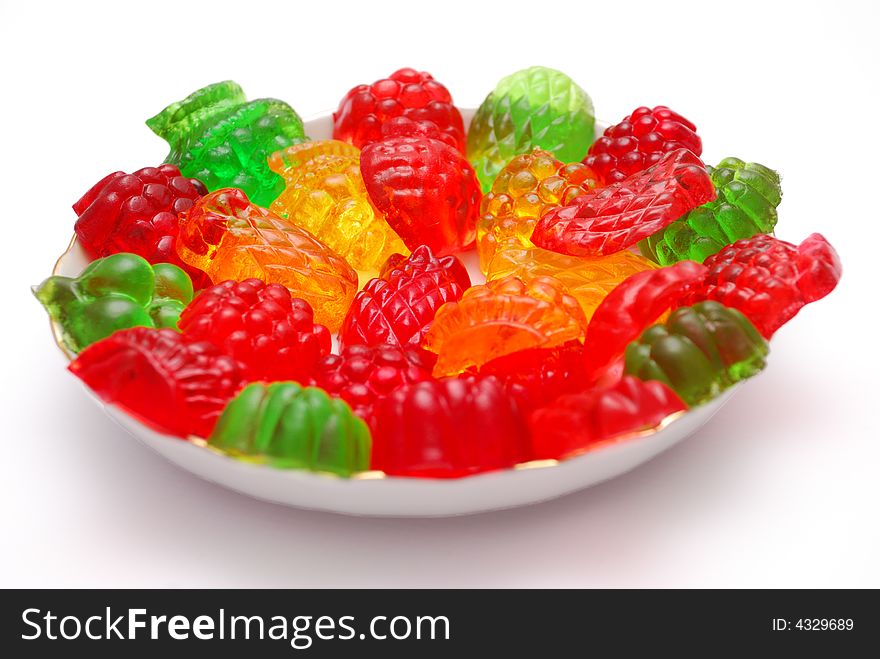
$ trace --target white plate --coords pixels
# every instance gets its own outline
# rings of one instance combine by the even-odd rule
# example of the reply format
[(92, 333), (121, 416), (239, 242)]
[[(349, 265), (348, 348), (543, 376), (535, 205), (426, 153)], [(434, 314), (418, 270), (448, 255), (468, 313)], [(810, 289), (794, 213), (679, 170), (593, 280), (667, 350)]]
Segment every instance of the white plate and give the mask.
[[(526, 505), (561, 496), (616, 477), (644, 463), (690, 435), (706, 422), (733, 395), (734, 387), (709, 403), (669, 418), (658, 429), (595, 447), (587, 452), (560, 462), (544, 461), (524, 464), (512, 469), (486, 473), (458, 479), (420, 479), (385, 476), (376, 472), (370, 472), (348, 479), (302, 471), (278, 469), (239, 461), (205, 448), (203, 444), (161, 434), (147, 427), (113, 406), (105, 404), (94, 395), (90, 396), (120, 425), (145, 444), (176, 465), (204, 479), (259, 499), (297, 507), (355, 515), (428, 517), (467, 514)], [(77, 277), (89, 260), (75, 241), (55, 266), (55, 274)], [(332, 131), (331, 112), (305, 122), (306, 134), (315, 139), (330, 139)], [(484, 281), (471, 254), (464, 259), (475, 282)], [(474, 110), (462, 110), (465, 124), (469, 124)]]

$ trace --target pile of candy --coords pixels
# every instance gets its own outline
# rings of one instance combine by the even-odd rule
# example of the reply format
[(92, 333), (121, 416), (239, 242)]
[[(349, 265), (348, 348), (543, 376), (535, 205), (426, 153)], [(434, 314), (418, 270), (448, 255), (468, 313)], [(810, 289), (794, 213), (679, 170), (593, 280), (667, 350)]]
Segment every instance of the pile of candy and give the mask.
[[(505, 77), (479, 107), (468, 130), (447, 89), (428, 74), (406, 69), (347, 93), (334, 116), (334, 140), (310, 141), (296, 112), (282, 100), (249, 100), (233, 81), (206, 86), (146, 122), (172, 148), (164, 165), (104, 177), (74, 205), (76, 237), (93, 261), (77, 278), (53, 276), (35, 290), (76, 356), (69, 368), (101, 397), (163, 433), (204, 440), (207, 446), (239, 459), (347, 476), (370, 469), (401, 476), (453, 478), (536, 460), (562, 459), (651, 429), (763, 369), (770, 337), (805, 305), (830, 293), (840, 279), (841, 265), (833, 248), (817, 233), (795, 246), (772, 236), (782, 192), (777, 173), (761, 165), (727, 157), (714, 168), (701, 162), (702, 144), (693, 123), (666, 107), (639, 108), (596, 139), (592, 100), (569, 76), (537, 66)], [(475, 247), (486, 282), (474, 286), (458, 254)]]

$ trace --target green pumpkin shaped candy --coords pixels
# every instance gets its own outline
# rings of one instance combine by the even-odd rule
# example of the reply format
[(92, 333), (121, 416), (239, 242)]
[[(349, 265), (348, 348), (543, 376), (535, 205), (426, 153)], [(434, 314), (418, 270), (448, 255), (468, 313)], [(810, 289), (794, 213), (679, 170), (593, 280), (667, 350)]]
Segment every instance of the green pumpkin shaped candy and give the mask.
[(344, 401), (329, 396), (324, 390), (313, 387), (305, 387), (293, 382), (277, 382), (272, 384), (254, 383), (248, 386), (227, 405), (208, 441), (209, 445), (232, 456), (257, 459), (281, 468), (290, 468), (333, 473), (345, 477), (369, 468), (371, 444), (370, 433), (364, 421), (357, 417)]
[(764, 368), (769, 346), (752, 324), (742, 313), (714, 301), (704, 301), (689, 307), (682, 307), (672, 312), (665, 323), (655, 325), (645, 330), (639, 339), (629, 344), (625, 353), (625, 372), (645, 380), (658, 380), (668, 385), (690, 406), (705, 402), (737, 382), (756, 374)]

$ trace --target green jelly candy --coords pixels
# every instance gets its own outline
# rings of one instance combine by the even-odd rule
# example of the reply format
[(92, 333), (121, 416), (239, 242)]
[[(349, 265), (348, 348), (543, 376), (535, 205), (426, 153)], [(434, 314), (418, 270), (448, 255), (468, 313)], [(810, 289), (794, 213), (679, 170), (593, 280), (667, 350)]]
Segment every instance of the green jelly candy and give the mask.
[(66, 326), (74, 336), (80, 349), (109, 336), (117, 330), (139, 326), (154, 327), (154, 323), (146, 309), (133, 299), (122, 295), (112, 293), (89, 301), (75, 303), (69, 310)]
[(537, 66), (519, 71), (501, 80), (477, 110), (469, 128), (467, 146), (469, 159), (477, 174), (484, 193), (488, 193), (497, 174), (513, 157), (538, 147), (551, 152), (555, 157), (564, 162), (579, 161), (584, 158), (594, 138), (595, 120), (592, 101), (585, 91), (563, 73), (552, 69)]
[(241, 188), (255, 205), (268, 206), (286, 186), (283, 179), (268, 168), (268, 158), (274, 152), (306, 140), (301, 119), (287, 103), (273, 99), (260, 99), (248, 102), (239, 86), (235, 82), (227, 81), (200, 89), (182, 101), (172, 104), (146, 122), (150, 129), (169, 143), (170, 151), (167, 162), (178, 165), (183, 175), (201, 180), (211, 190), (229, 187)]
[(129, 253), (117, 253), (92, 262), (77, 278), (53, 276), (34, 289), (34, 294), (47, 310), (54, 321), (60, 325), (64, 342), (71, 351), (76, 352), (120, 329), (139, 326), (176, 329), (180, 313), (193, 297), (193, 287), (190, 278), (183, 270), (172, 264), (159, 264), (152, 266), (140, 256)]
[(112, 293), (124, 294), (144, 307), (151, 301), (155, 286), (155, 275), (152, 266), (143, 258), (135, 254), (127, 253), (118, 253), (93, 261), (76, 279), (77, 288), (87, 297), (96, 298)]
[(759, 234), (772, 232), (777, 222), (777, 209), (782, 197), (780, 178), (776, 172), (758, 163), (748, 163), (736, 158), (724, 158), (716, 168), (708, 168), (717, 193), (717, 199), (693, 210), (658, 232), (639, 243), (640, 253), (663, 266), (688, 259), (700, 262), (729, 244)]
[(629, 344), (625, 354), (625, 372), (645, 380), (658, 380), (668, 385), (690, 406), (709, 400), (733, 384), (756, 374), (764, 368), (769, 346), (752, 324), (742, 313), (714, 301), (704, 301), (689, 307), (683, 307), (673, 311), (665, 323), (655, 325), (645, 330), (639, 339)]
[(233, 456), (259, 458), (277, 467), (329, 472), (346, 477), (369, 468), (371, 441), (369, 430), (363, 421), (355, 415), (344, 401), (330, 397), (325, 391), (312, 387), (304, 388), (295, 382), (279, 382), (271, 384), (255, 383), (248, 386), (227, 405), (208, 441), (210, 445)]

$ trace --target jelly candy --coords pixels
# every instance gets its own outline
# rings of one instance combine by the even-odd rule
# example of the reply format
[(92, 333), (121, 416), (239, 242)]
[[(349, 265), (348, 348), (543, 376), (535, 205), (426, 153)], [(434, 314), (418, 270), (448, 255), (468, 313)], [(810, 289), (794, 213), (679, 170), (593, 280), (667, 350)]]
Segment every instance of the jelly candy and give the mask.
[(658, 319), (664, 312), (681, 306), (681, 300), (692, 290), (701, 289), (707, 270), (705, 266), (691, 261), (683, 261), (674, 265), (631, 275), (608, 294), (595, 310), (587, 330), (585, 344), (585, 355), (588, 373), (594, 380), (599, 378), (617, 357), (622, 355), (627, 345), (641, 334), (643, 330)]
[(409, 252), (401, 240), (371, 203), (360, 172), (359, 150), (349, 144), (333, 140), (299, 144), (275, 153), (269, 160), (269, 167), (285, 179), (286, 187), (270, 207), (271, 211), (305, 229), (338, 253), (357, 270), (374, 270), (393, 253)]
[(639, 339), (628, 346), (625, 355), (625, 372), (645, 380), (658, 380), (668, 385), (689, 405), (696, 405), (712, 398), (733, 384), (756, 374), (764, 368), (769, 347), (750, 321), (740, 312), (713, 301), (704, 301), (689, 307), (681, 307), (672, 312), (666, 322), (648, 328)]
[(73, 207), (78, 217), (74, 228), (78, 241), (93, 259), (120, 252), (130, 252), (141, 256), (151, 263), (170, 263), (180, 266), (189, 273), (198, 289), (207, 282), (204, 274), (180, 261), (175, 251), (174, 245), (178, 230), (178, 214), (190, 208), (195, 200), (208, 192), (199, 180), (182, 177), (176, 166), (165, 164), (158, 167), (147, 167), (130, 174), (119, 171), (106, 176), (93, 186)]
[(257, 205), (266, 206), (285, 188), (282, 179), (268, 169), (267, 159), (273, 152), (306, 140), (301, 119), (291, 107), (282, 101), (266, 98), (247, 102), (243, 92), (235, 82), (227, 81), (201, 88), (183, 100), (172, 104), (146, 122), (152, 131), (167, 141), (171, 149), (167, 161), (179, 166), (184, 175), (199, 178), (211, 191), (226, 187), (240, 188)]
[(582, 258), (569, 256), (534, 247), (522, 247), (518, 239), (510, 239), (499, 246), (487, 269), (486, 276), (489, 281), (511, 276), (527, 279), (542, 276), (550, 276), (560, 281), (581, 306), (587, 320), (591, 318), (596, 308), (615, 287), (632, 274), (654, 269), (655, 265), (646, 259), (626, 250), (595, 258)]
[(561, 459), (570, 457), (608, 441), (625, 439), (636, 433), (654, 429), (672, 415), (685, 410), (686, 406), (675, 392), (662, 382), (654, 381), (645, 382), (633, 376), (625, 376), (608, 387), (588, 389), (582, 392), (562, 396), (549, 405), (534, 412), (529, 419), (536, 459)]
[(205, 271), (215, 282), (257, 278), (269, 283), (279, 283), (288, 288), (294, 297), (305, 299), (314, 310), (315, 321), (336, 331), (358, 287), (358, 275), (342, 257), (303, 229), (250, 202), (241, 190), (225, 189), (209, 193), (182, 215), (177, 250), (182, 260)]
[(34, 289), (34, 294), (60, 326), (64, 343), (71, 351), (76, 352), (120, 329), (138, 326), (176, 329), (178, 317), (193, 295), (192, 282), (186, 273), (176, 266), (165, 263), (152, 266), (139, 255), (122, 252), (94, 261), (76, 278), (53, 276)]
[(575, 198), (596, 186), (597, 177), (589, 168), (579, 163), (565, 165), (546, 151), (536, 148), (530, 152), (515, 157), (504, 167), (495, 179), (489, 192), (482, 200), (480, 217), (476, 226), (478, 251), (481, 269), (485, 274), (498, 245), (507, 243), (514, 237), (522, 247), (532, 247), (531, 236), (538, 219), (552, 208), (568, 204)]
[(424, 348), (439, 355), (433, 371), (435, 377), (459, 373), (471, 367), (478, 367), (496, 358), (523, 350), (538, 348), (551, 348), (583, 336), (586, 320), (577, 302), (558, 281), (550, 277), (537, 277), (526, 282), (516, 277), (509, 277), (469, 288), (459, 301), (446, 303), (437, 313), (423, 341)]
[(481, 366), (477, 372), (482, 376), (494, 376), (500, 380), (509, 394), (517, 400), (521, 410), (528, 411), (549, 403), (562, 395), (586, 389), (588, 385), (583, 359), (583, 347), (580, 341), (573, 340), (554, 348), (529, 349), (509, 354), (495, 359)]
[(493, 377), (478, 378), (471, 376), (418, 382), (398, 387), (379, 404), (373, 441), (372, 468), (390, 475), (435, 478), (454, 478), (490, 470), (507, 468), (531, 459), (530, 442), (525, 419), (514, 398), (508, 396), (502, 384)]
[(383, 138), (382, 129), (384, 125), (395, 118), (402, 117), (414, 120), (432, 122), (443, 134), (448, 136), (454, 146), (463, 153), (465, 149), (464, 127), (460, 111), (453, 105), (450, 93), (428, 73), (416, 71), (410, 68), (403, 68), (393, 73), (388, 78), (377, 81), (370, 85), (358, 85), (348, 92), (341, 102), (333, 117), (334, 122), (333, 137), (351, 143), (360, 148)]
[(798, 246), (767, 235), (760, 235), (738, 241), (706, 259), (705, 264), (708, 270), (702, 287), (690, 290), (681, 303), (689, 304), (706, 299), (717, 300), (726, 306), (738, 309), (750, 320), (764, 337), (768, 339), (806, 304), (822, 298), (834, 289), (841, 276), (842, 269), (838, 254), (822, 235), (813, 233)]
[(329, 353), (331, 348), (331, 335), (325, 326), (314, 324), (312, 308), (303, 299), (291, 298), (290, 291), (280, 284), (268, 284), (256, 279), (249, 279), (239, 282), (225, 281), (201, 292), (184, 310), (180, 317), (179, 327), (190, 339), (210, 342), (239, 361), (245, 368), (248, 379), (269, 381), (290, 380), (305, 382), (313, 373), (318, 360)]
[(208, 440), (208, 445), (230, 455), (265, 462), (275, 467), (327, 472), (346, 477), (369, 468), (371, 441), (369, 431), (364, 422), (355, 415), (344, 401), (332, 398), (324, 391), (311, 387), (304, 388), (293, 382), (279, 382), (271, 384), (255, 383), (249, 385), (228, 404)]
[(383, 123), (381, 130), (381, 139), (375, 141), (383, 141), (397, 137), (406, 137), (436, 139), (458, 149), (461, 145), (451, 134), (442, 131), (434, 122), (426, 120), (415, 120), (405, 117), (396, 117)]
[(430, 368), (423, 356), (425, 352), (384, 344), (374, 346), (354, 345), (344, 348), (341, 353), (324, 356), (317, 365), (312, 383), (330, 394), (341, 398), (349, 404), (356, 415), (365, 420), (370, 427), (374, 426), (374, 410), (376, 405), (398, 386), (432, 378)]
[(497, 174), (512, 157), (529, 151), (535, 147), (545, 149), (564, 162), (580, 161), (585, 156), (594, 136), (594, 113), (591, 98), (566, 75), (556, 70), (536, 66), (513, 73), (502, 79), (477, 110), (469, 129), (467, 139), (467, 151), (484, 191), (488, 192)]
[(424, 244), (441, 256), (468, 248), (473, 241), (481, 196), (479, 184), (470, 165), (461, 152), (441, 141), (424, 137), (394, 137), (364, 146), (360, 161), (362, 174), (369, 196), (376, 208), (384, 214), (388, 223), (410, 250)]
[(665, 106), (657, 106), (653, 110), (647, 107), (640, 107), (619, 123), (608, 127), (602, 135), (591, 145), (584, 163), (598, 174), (605, 183), (620, 182), (628, 176), (658, 162), (664, 154), (682, 148), (687, 149), (697, 156), (702, 155), (702, 142), (693, 123)]
[(626, 248), (663, 228), (694, 208), (715, 198), (715, 189), (701, 161), (688, 150), (680, 149), (667, 154), (654, 165), (623, 180), (595, 190), (576, 198), (568, 205), (552, 209), (539, 220), (531, 237), (536, 246), (574, 256), (591, 256), (606, 255)]
[(716, 168), (707, 168), (716, 187), (717, 199), (695, 209), (639, 243), (639, 248), (642, 254), (663, 265), (686, 259), (701, 262), (728, 244), (761, 233), (771, 233), (777, 222), (777, 209), (782, 197), (779, 174), (757, 163), (747, 163), (735, 158), (724, 158)]
[(410, 258), (399, 263), (397, 267), (385, 268), (382, 277), (372, 279), (356, 295), (340, 330), (340, 341), (343, 346), (389, 344), (398, 346), (419, 347), (438, 309), (446, 302), (460, 299), (465, 288), (462, 283), (469, 280), (462, 264), (453, 255), (437, 259), (427, 246), (421, 246), (414, 251)]
[(193, 342), (174, 330), (137, 327), (118, 331), (112, 335), (87, 347), (68, 368), (107, 403), (114, 404), (158, 431), (184, 437), (190, 435), (208, 437), (226, 404), (244, 384), (243, 369), (233, 358), (220, 352), (215, 346), (205, 342)]
[(412, 277), (442, 269), (443, 277), (457, 284), (464, 291), (472, 285), (467, 269), (460, 259), (452, 255), (448, 255), (440, 258), (435, 257), (428, 246), (419, 246), (408, 258), (401, 254), (392, 254), (381, 267), (379, 277), (385, 279), (404, 276)]

